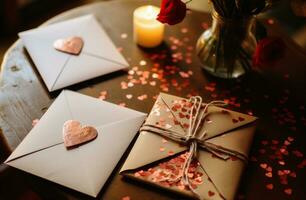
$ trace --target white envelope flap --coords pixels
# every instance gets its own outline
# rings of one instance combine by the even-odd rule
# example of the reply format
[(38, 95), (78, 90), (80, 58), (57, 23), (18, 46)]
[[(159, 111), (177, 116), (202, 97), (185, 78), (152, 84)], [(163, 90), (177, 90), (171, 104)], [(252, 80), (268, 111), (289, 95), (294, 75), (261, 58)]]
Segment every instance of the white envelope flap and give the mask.
[(34, 127), (32, 129), (28, 134), (13, 152), (5, 162), (9, 162), (10, 161), (42, 149), (62, 143), (63, 143), (62, 129), (65, 122), (71, 118), (70, 110), (68, 109), (65, 96), (63, 92), (62, 92), (49, 108), (45, 114), (43, 115), (38, 124)]
[(102, 187), (105, 183), (137, 132), (144, 120), (145, 116), (136, 117), (108, 124), (104, 126), (96, 127), (98, 131), (99, 135), (95, 140), (85, 145), (69, 150), (65, 148), (64, 144), (57, 145), (12, 161), (7, 164), (12, 166), (57, 183), (63, 185), (92, 196), (96, 197)]
[(138, 117), (145, 117), (147, 114), (123, 107), (101, 100), (97, 98), (91, 97), (81, 94), (67, 90), (64, 90), (66, 96), (69, 109), (71, 111), (73, 119), (79, 120), (83, 124), (89, 124), (96, 127), (124, 120), (131, 119)]
[(59, 89), (73, 84), (87, 80), (91, 78), (97, 77), (101, 75), (106, 74), (126, 68), (127, 67), (123, 65), (110, 60), (83, 53), (79, 55), (70, 57), (64, 68), (60, 74), (59, 74), (57, 79), (52, 86), (51, 91)]
[[(128, 67), (129, 65), (122, 55), (118, 51), (116, 47), (93, 15), (87, 15), (46, 26), (39, 27), (39, 28), (19, 33), (19, 35), (27, 49), (44, 81), (50, 92), (82, 81), (122, 69)], [(72, 55), (58, 51), (53, 46), (54, 42), (59, 39), (65, 39), (74, 36), (83, 37), (84, 45), (79, 56)]]
[(48, 89), (51, 90), (52, 87), (59, 74), (60, 74), (63, 68), (66, 64), (69, 59), (69, 55), (54, 50), (53, 45), (53, 41), (50, 41), (38, 38), (31, 34), (26, 33), (22, 33), (20, 34), (19, 34), (31, 57), (36, 67), (43, 79)]
[(53, 87), (52, 86), (68, 60), (72, 56), (58, 51), (54, 49), (53, 44), (57, 39), (66, 38), (73, 36), (79, 36), (81, 31), (82, 24), (86, 23), (91, 16), (88, 15), (86, 16), (61, 22), (47, 26), (39, 27), (39, 28), (19, 33), (20, 37), (24, 43), (37, 68), (44, 80), (49, 90)]
[(83, 146), (82, 153), (84, 157), (83, 161), (88, 163), (88, 178), (93, 186), (94, 193), (98, 194), (102, 187), (109, 177), (129, 145), (135, 136), (143, 122), (145, 118), (144, 116), (137, 116), (139, 117), (132, 118), (109, 124), (102, 126), (98, 128), (99, 136), (96, 140), (97, 141), (86, 147), (86, 145)]
[(87, 18), (86, 24), (83, 28), (83, 30), (80, 34), (84, 41), (84, 46), (82, 52), (84, 54), (91, 55), (105, 59), (109, 61), (111, 61), (117, 64), (121, 64), (123, 66), (128, 67), (129, 65), (122, 55), (119, 53), (116, 47), (110, 38), (105, 31), (100, 25), (96, 19), (93, 15), (92, 15)]
[(80, 94), (72, 91), (64, 90), (58, 97), (40, 120), (40, 121), (30, 132), (24, 139), (22, 142), (15, 150), (6, 161), (7, 162), (27, 155), (63, 143), (62, 129), (64, 123), (68, 120), (76, 120), (80, 121), (82, 125), (88, 125), (96, 127), (119, 121), (130, 119), (137, 117), (145, 117), (146, 114), (106, 102), (99, 99)]

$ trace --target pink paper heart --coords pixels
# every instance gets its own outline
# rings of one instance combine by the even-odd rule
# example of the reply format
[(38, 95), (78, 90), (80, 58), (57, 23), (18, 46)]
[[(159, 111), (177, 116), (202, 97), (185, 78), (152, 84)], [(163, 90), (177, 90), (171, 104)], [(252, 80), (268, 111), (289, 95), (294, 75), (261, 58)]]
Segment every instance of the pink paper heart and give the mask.
[(274, 187), (274, 185), (272, 184), (267, 184), (266, 187), (268, 190), (272, 190)]
[(96, 129), (94, 127), (88, 126), (84, 126), (82, 127), (80, 122), (75, 120), (69, 120), (65, 122), (63, 126), (63, 135), (64, 143), (67, 148), (82, 144), (93, 140), (97, 137), (98, 133)]
[(75, 37), (71, 37), (64, 39), (59, 39), (55, 41), (53, 45), (55, 49), (63, 52), (75, 55), (78, 55), (81, 51), (84, 43), (82, 38), (74, 36)]

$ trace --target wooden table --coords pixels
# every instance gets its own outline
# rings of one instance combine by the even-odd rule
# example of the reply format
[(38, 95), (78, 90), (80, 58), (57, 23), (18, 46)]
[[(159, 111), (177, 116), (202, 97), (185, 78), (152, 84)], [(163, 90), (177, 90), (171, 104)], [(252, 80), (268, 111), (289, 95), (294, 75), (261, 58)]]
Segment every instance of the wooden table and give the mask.
[[(136, 1), (115, 1), (103, 2), (80, 7), (66, 12), (47, 21), (45, 25), (90, 13), (94, 13), (116, 45), (122, 49), (122, 53), (130, 63), (131, 67), (138, 67), (134, 75), (130, 75), (125, 72), (118, 72), (81, 83), (67, 88), (91, 96), (98, 97), (101, 91), (107, 91), (107, 101), (126, 104), (126, 106), (144, 112), (149, 112), (154, 102), (154, 97), (161, 91), (181, 96), (199, 94), (207, 101), (215, 99), (225, 99), (230, 100), (232, 109), (248, 113), (252, 113), (260, 118), (256, 135), (249, 162), (237, 198), (254, 200), (263, 199), (301, 199), (306, 197), (305, 188), (306, 184), (305, 167), (301, 164), (304, 159), (306, 140), (305, 132), (306, 118), (305, 106), (306, 92), (306, 53), (294, 43), (282, 30), (277, 21), (260, 20), (267, 26), (269, 35), (280, 36), (286, 41), (287, 48), (285, 57), (273, 67), (271, 66), (252, 73), (238, 80), (226, 81), (213, 78), (200, 69), (200, 64), (196, 58), (193, 48), (197, 39), (211, 20), (208, 14), (197, 12), (190, 13), (182, 24), (167, 28), (164, 44), (159, 48), (148, 50), (138, 47), (132, 40), (132, 13), (135, 8), (145, 3), (140, 0)], [(10, 150), (14, 149), (22, 140), (32, 127), (32, 120), (41, 117), (60, 91), (49, 93), (36, 70), (22, 43), (19, 39), (7, 52), (2, 65), (1, 73), (0, 106), (0, 126)], [(92, 199), (87, 196), (28, 174), (9, 168), (12, 178), (15, 182), (6, 184), (0, 191), (0, 198), (7, 199), (17, 198), (19, 192), (35, 199)], [(156, 199), (163, 200), (180, 198), (160, 190), (124, 180), (118, 174), (118, 170), (124, 161), (125, 155), (109, 180), (100, 193), (97, 199), (120, 199), (124, 196), (130, 196), (132, 200)], [(122, 82), (129, 82), (129, 77), (136, 80), (145, 71), (151, 72), (147, 84), (135, 84), (127, 89), (121, 89)], [(281, 183), (278, 174), (278, 170), (289, 169), (288, 184)], [(265, 170), (259, 166), (264, 163), (273, 168), (273, 178), (265, 177)], [(289, 155), (280, 160), (274, 158), (280, 151), (289, 151)], [(175, 61), (176, 53), (183, 53), (184, 60)], [(145, 4), (159, 4), (159, 1), (146, 1)], [(266, 185), (272, 183), (274, 187), (271, 191), (267, 189)], [(133, 94), (133, 99), (127, 99), (126, 94)], [(142, 95), (147, 95), (148, 99), (140, 100)], [(127, 39), (121, 36), (127, 34)], [(188, 72), (194, 73), (188, 76)]]

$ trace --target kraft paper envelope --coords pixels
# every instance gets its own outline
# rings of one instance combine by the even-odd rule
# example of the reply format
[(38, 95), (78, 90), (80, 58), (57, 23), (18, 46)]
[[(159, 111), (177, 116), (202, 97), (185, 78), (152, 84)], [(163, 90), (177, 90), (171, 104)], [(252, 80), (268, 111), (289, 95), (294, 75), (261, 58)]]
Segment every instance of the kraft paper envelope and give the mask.
[[(81, 17), (34, 29), (19, 33), (19, 35), (44, 81), (49, 91), (52, 91), (99, 76), (123, 69), (128, 67), (129, 65), (122, 55), (118, 51), (104, 30), (99, 24), (93, 15), (87, 15)], [(56, 40), (67, 38), (77, 36), (82, 38), (84, 42), (84, 45), (79, 55), (73, 55), (56, 50), (53, 46), (53, 44)]]
[[(214, 106), (209, 106), (206, 119), (202, 127), (200, 132), (206, 130), (205, 141), (208, 144), (213, 145), (239, 153), (247, 159), (249, 150), (252, 142), (255, 126), (256, 117), (251, 116)], [(246, 163), (241, 159), (235, 159), (231, 156), (222, 158), (214, 156), (211, 152), (199, 147), (197, 157), (201, 165), (197, 168), (203, 175), (203, 184), (198, 185), (196, 190), (200, 195), (202, 199), (234, 199), (236, 191), (238, 187), (240, 178)], [(190, 147), (180, 145), (176, 142), (169, 139), (166, 145), (163, 142), (163, 137), (156, 133), (149, 131), (141, 131), (139, 136), (136, 142), (120, 172), (122, 175), (148, 183), (156, 186), (165, 188), (172, 191), (195, 197), (191, 191), (187, 190), (181, 190), (176, 187), (165, 187), (140, 177), (136, 177), (135, 174), (138, 170), (146, 169), (153, 167), (166, 160), (174, 157), (181, 153), (186, 151)], [(158, 98), (144, 125), (159, 126), (167, 127), (173, 131), (182, 135), (186, 135), (187, 128), (185, 128), (189, 121), (185, 116), (191, 110), (185, 107), (178, 108), (173, 105), (179, 102), (185, 102), (185, 99), (174, 96), (161, 93)], [(165, 150), (161, 152), (159, 148), (163, 146)], [(173, 155), (169, 155), (168, 151), (171, 151)]]
[[(146, 116), (146, 114), (122, 107), (91, 97), (70, 91), (64, 90), (54, 102), (40, 120), (38, 124), (34, 127), (5, 162), (7, 164), (11, 166), (70, 188), (94, 197), (98, 194), (100, 190), (110, 175), (123, 154), (138, 131)], [(82, 125), (89, 125), (94, 127), (98, 130), (98, 135), (96, 139), (92, 141), (75, 148), (67, 150), (63, 143), (63, 137), (62, 133), (63, 125), (66, 121), (71, 119), (80, 121)]]

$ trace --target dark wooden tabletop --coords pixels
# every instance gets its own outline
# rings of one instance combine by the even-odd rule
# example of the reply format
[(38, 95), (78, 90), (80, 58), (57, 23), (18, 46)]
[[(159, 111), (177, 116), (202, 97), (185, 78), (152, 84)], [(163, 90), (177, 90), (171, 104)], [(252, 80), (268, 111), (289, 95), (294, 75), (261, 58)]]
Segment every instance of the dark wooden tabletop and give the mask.
[[(306, 120), (305, 102), (306, 96), (306, 52), (298, 46), (285, 34), (277, 21), (272, 19), (260, 19), (267, 28), (269, 35), (282, 37), (286, 42), (285, 56), (273, 66), (267, 66), (253, 72), (239, 79), (229, 81), (217, 79), (210, 76), (201, 69), (200, 64), (195, 55), (194, 47), (196, 40), (205, 29), (210, 25), (211, 19), (208, 13), (190, 12), (184, 22), (178, 25), (166, 28), (166, 33), (164, 42), (160, 47), (148, 50), (139, 47), (132, 41), (132, 13), (134, 9), (144, 4), (159, 4), (159, 1), (109, 1), (80, 7), (66, 12), (47, 21), (44, 25), (90, 13), (95, 14), (99, 21), (130, 64), (132, 69), (128, 72), (123, 71), (104, 76), (75, 85), (67, 88), (90, 96), (99, 97), (101, 91), (107, 91), (105, 100), (144, 112), (149, 112), (159, 92), (164, 92), (185, 97), (192, 95), (199, 94), (207, 101), (218, 99), (230, 101), (231, 109), (255, 115), (260, 118), (250, 157), (250, 161), (243, 176), (237, 198), (254, 200), (263, 199), (305, 199), (306, 178), (305, 173), (306, 163), (305, 156), (306, 136), (305, 132)], [(1, 71), (0, 106), (0, 128), (11, 152), (17, 146), (32, 128), (32, 121), (41, 117), (60, 91), (49, 93), (21, 41), (19, 40), (6, 52)], [(87, 196), (9, 167), (10, 183), (2, 184), (0, 190), (0, 199), (17, 199), (18, 195), (23, 194), (25, 199), (92, 199)], [(160, 200), (183, 199), (167, 192), (125, 180), (117, 174), (126, 156), (125, 154), (107, 183), (100, 192), (98, 199), (115, 200), (129, 195), (132, 200), (156, 199)], [(273, 176), (271, 178), (266, 175), (266, 170), (262, 168), (266, 164), (271, 167)]]

